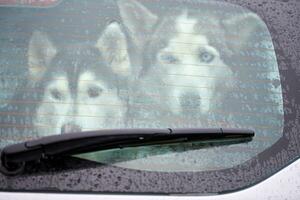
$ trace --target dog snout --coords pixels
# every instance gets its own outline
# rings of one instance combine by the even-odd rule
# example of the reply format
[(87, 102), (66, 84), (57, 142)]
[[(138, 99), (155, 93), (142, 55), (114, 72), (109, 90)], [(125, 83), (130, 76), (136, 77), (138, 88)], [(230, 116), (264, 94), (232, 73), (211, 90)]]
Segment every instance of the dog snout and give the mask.
[(188, 110), (186, 111), (191, 112), (193, 110), (198, 110), (200, 107), (201, 98), (199, 93), (195, 91), (196, 92), (192, 91), (194, 92), (187, 92), (183, 93), (180, 97), (180, 101), (181, 109), (184, 110)]
[(77, 132), (81, 132), (81, 128), (80, 126), (73, 123), (66, 123), (68, 124), (64, 124), (61, 129), (61, 134), (72, 133)]

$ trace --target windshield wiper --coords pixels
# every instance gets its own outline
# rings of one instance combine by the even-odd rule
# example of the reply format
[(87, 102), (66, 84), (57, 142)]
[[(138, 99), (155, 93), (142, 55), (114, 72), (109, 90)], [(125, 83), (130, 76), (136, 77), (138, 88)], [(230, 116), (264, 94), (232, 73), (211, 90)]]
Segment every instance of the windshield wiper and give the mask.
[(60, 156), (72, 155), (89, 152), (117, 148), (163, 144), (178, 143), (196, 141), (210, 142), (215, 141), (224, 141), (222, 142), (237, 140), (238, 143), (251, 141), (255, 134), (254, 131), (246, 129), (224, 129), (220, 128), (206, 129), (199, 129), (195, 128), (191, 129), (172, 129), (115, 129), (94, 131), (66, 134), (49, 136), (38, 139), (11, 145), (4, 147), (1, 152), (1, 171), (6, 174), (15, 174), (23, 168), (26, 162), (44, 159), (54, 158)]

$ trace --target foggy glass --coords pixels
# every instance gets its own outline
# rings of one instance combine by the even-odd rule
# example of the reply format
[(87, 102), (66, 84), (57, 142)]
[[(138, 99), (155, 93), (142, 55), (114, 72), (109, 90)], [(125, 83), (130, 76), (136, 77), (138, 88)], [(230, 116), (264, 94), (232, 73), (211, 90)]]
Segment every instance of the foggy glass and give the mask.
[(67, 134), (71, 132), (104, 129), (129, 128), (190, 128), (199, 127), (246, 128), (253, 129), (256, 134), (253, 142), (219, 147), (207, 146), (200, 143), (179, 144), (111, 150), (81, 155), (84, 158), (129, 168), (164, 171), (196, 171), (228, 168), (246, 161), (271, 146), (282, 136), (283, 124), (283, 101), (279, 71), (271, 36), (267, 27), (260, 17), (246, 9), (229, 3), (199, 0), (198, 4), (188, 5), (183, 2), (161, 1), (157, 4), (146, 1), (136, 1), (156, 18), (156, 25), (152, 27), (148, 23), (140, 21), (129, 23), (124, 19), (116, 2), (110, 1), (65, 1), (52, 8), (38, 9), (1, 8), (0, 21), (0, 66), (0, 147), (10, 144), (54, 134)]

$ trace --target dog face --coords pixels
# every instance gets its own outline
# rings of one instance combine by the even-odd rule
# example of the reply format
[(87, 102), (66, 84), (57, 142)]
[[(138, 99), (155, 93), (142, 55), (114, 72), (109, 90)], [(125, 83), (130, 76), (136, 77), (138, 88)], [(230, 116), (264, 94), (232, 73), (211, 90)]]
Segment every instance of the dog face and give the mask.
[[(140, 57), (142, 59), (135, 63), (142, 65), (141, 72), (147, 76), (157, 70), (164, 73), (162, 77), (164, 84), (168, 89), (169, 102), (170, 108), (174, 113), (179, 114), (186, 110), (195, 110), (199, 113), (206, 114), (213, 111), (216, 104), (218, 104), (224, 93), (234, 86), (234, 71), (231, 62), (241, 62), (237, 53), (246, 48), (250, 40), (251, 34), (260, 24), (258, 17), (252, 14), (242, 13), (237, 14), (233, 17), (225, 17), (219, 14), (211, 12), (211, 4), (203, 4), (202, 9), (195, 12), (189, 9), (183, 9), (177, 13), (168, 14), (158, 17), (140, 3), (132, 0), (118, 2), (124, 25), (127, 26), (133, 43), (138, 51), (143, 53)], [(231, 33), (240, 33), (233, 38)]]
[(71, 45), (59, 48), (54, 45), (45, 33), (37, 32), (33, 33), (29, 46), (28, 57), (28, 62), (30, 78), (36, 89), (40, 92), (37, 99), (34, 123), (39, 135), (58, 134), (83, 131), (103, 128), (118, 127), (122, 124), (126, 108), (121, 99), (120, 93), (122, 82), (129, 72), (130, 64), (126, 49), (126, 41), (125, 37), (117, 23), (112, 23), (106, 29), (96, 43), (92, 45), (87, 44)]
[[(154, 33), (154, 37), (156, 40), (149, 46), (160, 47), (149, 49), (148, 55), (153, 55), (154, 63), (150, 64), (155, 67), (163, 68), (166, 73), (164, 80), (165, 84), (169, 86), (170, 90), (170, 96), (175, 98), (170, 102), (171, 108), (175, 113), (181, 113), (185, 109), (195, 109), (204, 114), (209, 112), (212, 108), (213, 100), (216, 96), (219, 79), (226, 80), (222, 83), (228, 84), (231, 80), (232, 76), (232, 71), (224, 62), (221, 57), (218, 47), (213, 45), (206, 33), (199, 28), (199, 22), (197, 18), (189, 17), (187, 12), (183, 12), (170, 24), (169, 20), (162, 22), (161, 28), (160, 28)], [(164, 32), (170, 32), (168, 36), (161, 37)]]

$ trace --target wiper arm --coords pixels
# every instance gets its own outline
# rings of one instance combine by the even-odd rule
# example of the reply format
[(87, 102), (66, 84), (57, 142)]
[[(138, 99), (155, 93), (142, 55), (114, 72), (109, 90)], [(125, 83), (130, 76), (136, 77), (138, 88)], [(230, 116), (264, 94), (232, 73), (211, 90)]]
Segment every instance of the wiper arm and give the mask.
[(89, 152), (117, 148), (152, 145), (159, 144), (165, 144), (196, 141), (216, 141), (221, 140), (226, 142), (226, 140), (237, 140), (238, 143), (251, 141), (255, 134), (254, 131), (246, 129), (224, 129), (220, 128), (206, 129), (172, 129), (115, 129), (94, 131), (57, 135), (49, 136), (34, 140), (24, 142), (7, 146), (2, 149), (1, 156), (1, 171), (7, 174), (13, 174), (19, 171), (24, 166), (26, 162), (63, 156)]

